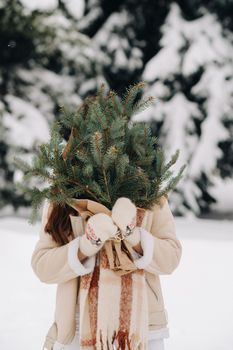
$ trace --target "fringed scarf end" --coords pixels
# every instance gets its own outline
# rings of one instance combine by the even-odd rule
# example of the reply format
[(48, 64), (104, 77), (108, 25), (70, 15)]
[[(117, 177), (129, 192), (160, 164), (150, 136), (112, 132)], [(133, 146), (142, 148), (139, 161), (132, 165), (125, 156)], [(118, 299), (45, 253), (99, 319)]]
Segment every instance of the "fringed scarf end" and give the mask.
[[(112, 349), (117, 350), (134, 350), (143, 349), (142, 343), (138, 337), (134, 334), (133, 334), (130, 336), (128, 331), (124, 331), (120, 330), (118, 332), (114, 334), (112, 342), (113, 346)], [(115, 342), (115, 346), (114, 348), (114, 344)]]
[(130, 336), (128, 331), (126, 331), (118, 330), (118, 332), (114, 331), (114, 334), (111, 336), (103, 335), (103, 332), (100, 330), (97, 335), (95, 340), (94, 343), (92, 338), (92, 341), (86, 341), (81, 342), (82, 347), (80, 348), (85, 349), (85, 347), (89, 347), (92, 345), (94, 350), (141, 350), (146, 349), (146, 346), (143, 346), (144, 342), (139, 339), (134, 333)]

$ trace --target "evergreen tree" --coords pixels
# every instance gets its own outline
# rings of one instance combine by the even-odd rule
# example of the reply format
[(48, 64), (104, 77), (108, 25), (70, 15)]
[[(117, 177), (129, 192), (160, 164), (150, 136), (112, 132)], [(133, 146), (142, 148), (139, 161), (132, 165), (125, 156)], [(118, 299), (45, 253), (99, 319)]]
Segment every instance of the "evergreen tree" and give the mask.
[[(112, 89), (106, 94), (103, 84), (95, 96), (88, 96), (75, 113), (70, 113), (63, 109), (63, 114), (59, 121), (55, 122), (51, 131), (51, 140), (47, 143), (40, 145), (31, 165), (16, 157), (16, 164), (25, 174), (24, 181), (37, 177), (44, 180), (48, 186), (43, 188), (35, 187), (29, 189), (28, 185), (24, 187), (25, 193), (30, 194), (32, 198), (33, 209), (32, 222), (36, 215), (37, 209), (45, 197), (59, 204), (69, 203), (74, 198), (88, 198), (99, 202), (111, 209), (117, 198), (124, 196), (130, 198), (138, 207), (149, 208), (155, 203), (159, 203), (159, 198), (164, 194), (173, 189), (181, 178), (185, 165), (180, 168), (178, 174), (174, 176), (170, 168), (177, 160), (180, 151), (178, 149), (167, 163), (162, 148), (157, 146), (157, 139), (151, 135), (151, 131), (146, 123), (132, 123), (131, 119), (133, 115), (148, 107), (153, 101), (152, 97), (142, 99), (140, 96), (145, 83), (139, 83), (128, 88), (121, 99)], [(68, 141), (64, 145), (64, 136), (69, 130), (70, 134)], [(19, 187), (23, 187), (20, 182)]]
[(0, 209), (10, 205), (17, 209), (20, 205), (30, 205), (30, 201), (19, 191), (15, 193), (12, 184), (19, 178), (21, 173), (14, 167), (13, 158), (15, 153), (30, 160), (37, 145), (48, 140), (49, 136), (49, 128), (60, 105), (67, 104), (74, 109), (77, 104), (88, 94), (96, 91), (98, 83), (105, 81), (102, 75), (97, 50), (92, 48), (89, 39), (78, 31), (77, 20), (69, 16), (68, 7), (62, 6), (62, 1), (58, 5), (44, 4), (45, 8), (33, 8), (35, 2), (22, 2), (18, 0), (9, 1), (1, 0), (0, 5), (0, 95), (1, 100), (0, 109), (1, 126), (0, 145), (1, 170), (0, 175)]
[(160, 27), (168, 13), (170, 0), (157, 2), (148, 0), (126, 0), (122, 1), (90, 0), (86, 0), (84, 13), (78, 22), (79, 30), (90, 37), (94, 46), (99, 49), (97, 50), (103, 53), (103, 74), (110, 87), (119, 93), (123, 93), (125, 87), (140, 80), (145, 63), (158, 52), (159, 48), (158, 42), (161, 35), (160, 31)]
[(198, 18), (191, 20), (184, 19), (181, 9), (174, 3), (162, 29), (161, 50), (146, 64), (143, 78), (151, 84), (147, 92), (155, 94), (159, 99), (158, 103), (146, 111), (142, 117), (153, 121), (153, 127), (156, 133), (160, 133), (160, 141), (169, 155), (174, 146), (182, 150), (182, 157), (179, 161), (189, 163), (188, 175), (182, 185), (176, 189), (183, 198), (181, 203), (177, 206), (176, 213), (185, 214), (187, 210), (191, 210), (198, 215), (209, 210), (212, 203), (217, 202), (211, 192), (211, 187), (215, 182), (215, 178), (219, 173), (223, 176), (231, 176), (233, 171), (233, 164), (230, 150), (233, 144), (232, 139), (232, 122), (233, 106), (231, 102), (231, 97), (233, 93), (233, 53), (231, 36), (224, 31), (216, 16), (205, 11)]

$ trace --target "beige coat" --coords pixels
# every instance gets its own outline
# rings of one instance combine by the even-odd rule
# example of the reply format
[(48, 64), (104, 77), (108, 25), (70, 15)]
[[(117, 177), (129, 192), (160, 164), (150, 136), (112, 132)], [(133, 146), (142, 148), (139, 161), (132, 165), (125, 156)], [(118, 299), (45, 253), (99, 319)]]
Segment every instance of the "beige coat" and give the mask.
[[(44, 231), (44, 227), (46, 223), (48, 211), (48, 202), (46, 202), (43, 210), (42, 219), (42, 224), (38, 241), (31, 256), (31, 265), (34, 272), (41, 281), (48, 284), (57, 284), (56, 303), (54, 321), (48, 331), (44, 342), (43, 349), (51, 350), (56, 340), (63, 344), (70, 344), (75, 335), (75, 316), (77, 297), (79, 290), (79, 286), (80, 276), (90, 272), (94, 269), (95, 258), (91, 257), (82, 263), (78, 260), (77, 253), (79, 246), (79, 236), (72, 239), (66, 245), (60, 246), (55, 242), (49, 234)], [(143, 256), (139, 256), (135, 259), (135, 263), (138, 268), (144, 268), (146, 272), (146, 277), (148, 294), (149, 312), (149, 322), (148, 326), (149, 330), (154, 330), (162, 328), (166, 326), (168, 322), (167, 314), (164, 303), (161, 287), (159, 275), (172, 273), (178, 265), (182, 254), (182, 248), (180, 242), (176, 236), (174, 218), (170, 209), (167, 198), (163, 196), (163, 207), (155, 204), (152, 210), (147, 210), (145, 220), (143, 220), (144, 233), (141, 237), (141, 243), (143, 251)], [(88, 209), (94, 213), (98, 211), (98, 203), (90, 201)], [(80, 231), (83, 231), (82, 220), (80, 217)]]

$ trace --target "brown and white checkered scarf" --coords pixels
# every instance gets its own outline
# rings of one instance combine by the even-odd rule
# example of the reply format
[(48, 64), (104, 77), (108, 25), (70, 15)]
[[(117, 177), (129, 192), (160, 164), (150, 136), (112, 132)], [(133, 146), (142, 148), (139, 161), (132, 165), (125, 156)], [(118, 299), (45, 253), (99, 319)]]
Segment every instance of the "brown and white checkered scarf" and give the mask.
[[(94, 271), (88, 274), (80, 276), (79, 301), (79, 309), (80, 313), (79, 318), (80, 350), (125, 350), (148, 350), (148, 306), (145, 273), (144, 269), (138, 269), (133, 262), (133, 251), (131, 245), (126, 241), (116, 241), (108, 240), (96, 256)], [(138, 210), (138, 219), (137, 226), (141, 222), (145, 212)]]

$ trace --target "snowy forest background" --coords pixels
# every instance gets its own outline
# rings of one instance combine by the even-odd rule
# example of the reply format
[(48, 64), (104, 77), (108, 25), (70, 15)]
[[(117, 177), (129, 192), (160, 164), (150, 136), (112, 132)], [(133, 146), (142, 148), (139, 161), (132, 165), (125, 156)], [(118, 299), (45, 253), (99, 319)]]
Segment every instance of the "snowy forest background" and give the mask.
[(200, 217), (211, 215), (216, 218), (223, 217), (232, 217), (233, 209), (233, 98), (233, 0), (201, 1), (197, 0), (175, 1), (125, 0), (116, 1), (96, 0), (42, 0), (10, 0), (0, 0), (0, 183), (0, 214), (5, 215), (13, 212), (20, 213), (20, 208), (30, 206), (30, 198), (26, 198), (11, 185), (21, 179), (22, 175), (13, 164), (14, 154), (29, 160), (39, 143), (47, 141), (49, 134), (49, 126), (54, 118), (60, 119), (59, 107), (63, 105), (70, 110), (75, 109), (83, 98), (95, 92), (102, 82), (119, 93), (123, 93), (125, 88), (131, 84), (143, 80), (148, 83), (144, 93), (156, 97), (155, 105), (139, 115), (135, 116), (135, 120), (148, 120), (163, 147), (168, 158), (176, 149), (180, 149), (180, 156), (174, 171), (187, 162), (184, 178), (169, 198), (175, 214), (182, 216), (194, 215)]

